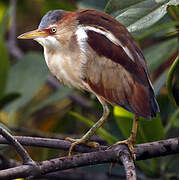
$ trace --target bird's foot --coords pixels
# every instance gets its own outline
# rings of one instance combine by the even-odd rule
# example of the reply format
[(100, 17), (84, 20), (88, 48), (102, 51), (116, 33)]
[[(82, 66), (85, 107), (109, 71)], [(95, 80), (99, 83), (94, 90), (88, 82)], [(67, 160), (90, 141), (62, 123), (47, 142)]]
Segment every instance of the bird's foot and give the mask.
[(116, 142), (114, 145), (126, 144), (128, 147), (131, 153), (133, 159), (135, 160), (136, 157), (134, 149), (133, 144), (135, 141), (134, 142), (133, 138), (129, 137), (128, 139), (121, 141)]
[[(132, 137), (129, 137), (128, 139), (121, 141), (116, 142), (113, 146), (122, 144), (126, 144), (128, 147), (130, 152), (133, 159), (134, 161), (136, 158), (136, 157), (134, 149), (133, 144), (135, 141)], [(112, 169), (115, 165), (117, 163), (111, 163), (109, 169), (109, 174), (111, 174), (112, 170)]]
[(68, 156), (71, 156), (72, 154), (72, 152), (75, 146), (79, 144), (83, 144), (88, 146), (96, 148), (99, 147), (99, 143), (90, 141), (88, 141), (82, 138), (80, 139), (75, 139), (67, 137), (65, 140), (70, 141), (72, 143), (70, 148), (69, 151)]

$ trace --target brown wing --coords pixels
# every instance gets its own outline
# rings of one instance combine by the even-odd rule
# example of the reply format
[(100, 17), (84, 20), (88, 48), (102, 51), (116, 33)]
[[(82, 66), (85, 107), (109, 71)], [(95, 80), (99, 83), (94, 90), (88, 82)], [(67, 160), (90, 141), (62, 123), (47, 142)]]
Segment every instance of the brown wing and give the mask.
[[(80, 24), (87, 25), (96, 26), (104, 28), (110, 32), (120, 41), (122, 45), (128, 47), (128, 48), (134, 59), (131, 59), (126, 53), (122, 47), (115, 44), (109, 39), (104, 35), (94, 31), (89, 30), (87, 31), (88, 37), (87, 41), (89, 45), (96, 53), (98, 57), (90, 59), (87, 64), (86, 71), (86, 78), (87, 82), (93, 91), (97, 94), (101, 96), (110, 103), (119, 105), (134, 113), (144, 117), (151, 117), (155, 116), (157, 111), (159, 111), (158, 105), (155, 99), (154, 93), (150, 81), (148, 71), (144, 58), (139, 48), (132, 37), (125, 28), (124, 26), (123, 26), (113, 18), (106, 14), (98, 11), (85, 9), (87, 10), (80, 10), (78, 18)], [(80, 14), (84, 14), (81, 17)]]
[[(123, 46), (127, 46), (134, 58), (135, 64), (132, 65), (131, 70), (132, 72), (132, 69), (136, 69), (138, 68), (138, 71), (143, 71), (139, 68), (141, 68), (141, 65), (147, 74), (148, 72), (147, 66), (145, 60), (145, 59), (140, 49), (133, 38), (130, 34), (125, 27), (112, 17), (111, 16), (107, 14), (96, 10), (90, 9), (82, 9), (76, 11), (78, 15), (77, 15), (79, 23), (83, 25), (88, 25), (102, 27), (110, 32), (120, 41)], [(132, 63), (130, 61), (132, 60), (121, 52), (120, 52), (123, 57), (122, 59), (120, 58), (114, 58), (110, 60), (112, 60), (122, 64), (122, 65), (125, 64), (130, 67)], [(101, 46), (103, 44), (99, 42)], [(101, 50), (103, 50), (104, 47), (100, 49)], [(93, 33), (92, 37), (94, 35)], [(114, 56), (116, 56), (115, 53)], [(105, 50), (107, 49), (106, 47)], [(108, 51), (109, 53), (109, 48)], [(98, 52), (99, 54), (99, 49)], [(136, 66), (138, 67), (134, 67), (135, 66)], [(140, 72), (139, 75), (140, 77)]]
[(114, 105), (119, 105), (132, 112), (133, 113), (137, 114), (144, 117), (151, 117), (150, 98), (147, 87), (144, 86), (139, 83), (119, 64), (115, 63), (108, 59), (103, 57), (103, 58), (99, 57), (98, 58), (90, 60), (86, 65), (86, 81), (92, 90), (98, 95), (104, 98), (104, 100), (105, 100)]

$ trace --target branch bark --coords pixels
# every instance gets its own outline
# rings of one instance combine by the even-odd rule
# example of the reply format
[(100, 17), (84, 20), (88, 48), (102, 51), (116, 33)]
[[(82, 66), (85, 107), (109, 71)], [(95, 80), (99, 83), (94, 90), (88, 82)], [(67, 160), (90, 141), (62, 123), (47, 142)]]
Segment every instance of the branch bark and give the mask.
[(32, 173), (33, 176), (38, 175), (40, 171), (39, 166), (35, 163), (37, 162), (33, 161), (27, 152), (23, 147), (17, 140), (17, 139), (12, 136), (8, 131), (1, 127), (0, 128), (0, 133), (10, 145), (14, 147), (14, 148), (22, 159), (23, 160), (23, 164), (25, 164), (29, 166), (28, 171)]
[[(118, 153), (118, 159), (120, 159), (120, 161), (123, 165), (126, 173), (126, 180), (136, 180), (136, 174), (134, 162), (130, 152), (127, 145), (123, 144), (122, 143), (119, 147), (118, 145), (112, 146), (112, 150), (113, 149), (117, 151), (118, 151), (119, 155)], [(112, 168), (114, 163), (110, 164), (113, 165), (109, 168)]]
[[(28, 146), (30, 146), (50, 148), (56, 149), (69, 150), (70, 146), (71, 146), (71, 142), (63, 140), (52, 138), (48, 138), (32, 137), (18, 136), (14, 136), (15, 139), (17, 139), (17, 141), (23, 145)], [(82, 145), (76, 145), (74, 151), (81, 152), (92, 152), (96, 151), (103, 150), (107, 149), (107, 146), (101, 146), (98, 148), (94, 148)], [(1, 136), (0, 137), (0, 144), (9, 144), (7, 140)]]
[[(45, 175), (45, 174), (61, 170), (69, 169), (79, 167), (90, 165), (99, 164), (105, 163), (118, 162), (120, 153), (120, 149), (122, 145), (118, 145), (118, 149), (116, 146), (110, 147), (110, 149), (106, 146), (101, 147), (97, 149), (91, 148), (84, 149), (85, 147), (81, 149), (82, 145), (78, 145), (80, 146), (76, 146), (75, 150), (87, 151), (89, 153), (78, 154), (71, 157), (64, 157), (53, 159), (47, 161), (43, 161), (38, 164), (41, 171), (41, 175)], [(143, 144), (137, 145), (134, 147), (136, 154), (136, 160), (140, 160), (145, 159), (161, 156), (165, 156), (171, 154), (179, 153), (179, 138), (171, 138), (171, 139), (159, 141)], [(42, 142), (35, 143), (36, 140), (39, 141), (39, 138), (25, 137), (16, 137), (22, 144), (27, 145), (34, 145), (42, 147), (47, 147), (46, 142), (50, 148), (50, 141), (52, 141), (52, 148), (57, 148), (56, 144), (61, 148), (65, 150), (70, 147), (70, 143), (65, 141), (54, 139), (47, 139)], [(25, 165), (21, 165), (21, 166), (0, 171), (0, 179), (9, 179), (23, 177), (27, 177), (30, 175), (29, 166)], [(5, 139), (1, 137), (0, 142), (5, 144), (9, 143)], [(30, 141), (30, 139), (34, 140), (34, 141)]]
[[(117, 162), (119, 151), (117, 150), (112, 149), (108, 150), (102, 150), (102, 151), (86, 153), (74, 155), (70, 157), (64, 157), (53, 159), (47, 161), (43, 161), (39, 163), (39, 167), (41, 171), (41, 175), (47, 174), (48, 173), (57, 171), (62, 170), (74, 168), (81, 167), (89, 165), (102, 164), (102, 163)], [(0, 179), (7, 179), (20, 178), (20, 177), (24, 178), (29, 176), (30, 174), (29, 170), (29, 166), (25, 165), (21, 165), (21, 166), (0, 171)]]
[[(165, 140), (158, 141), (142, 144), (135, 145), (134, 147), (136, 154), (136, 160), (142, 160), (151, 158), (156, 157), (179, 153), (179, 137), (175, 137), (177, 138), (172, 138)], [(71, 145), (71, 143), (67, 141), (53, 138), (46, 138), (34, 137), (14, 136), (14, 138), (18, 140), (17, 141), (23, 145), (28, 146), (51, 148), (57, 149), (68, 150)], [(88, 147), (83, 145), (79, 145), (75, 146), (74, 151), (79, 152), (84, 152), (82, 153), (88, 152), (92, 152), (96, 151), (105, 150), (110, 147), (106, 146), (100, 146), (97, 148)], [(9, 144), (9, 143), (6, 139), (1, 136), (0, 137), (0, 144)]]
[[(109, 173), (103, 172), (92, 172), (94, 173), (79, 170), (75, 170), (71, 169), (70, 170), (58, 171), (50, 173), (44, 175), (40, 175), (35, 178), (36, 179), (44, 179), (42, 178), (49, 179), (54, 179), (52, 180), (58, 179), (58, 180), (60, 179), (77, 180), (86, 180), (93, 179), (95, 176), (95, 180), (99, 180), (103, 179), (108, 180), (119, 180), (117, 179), (125, 180), (125, 176), (122, 174), (112, 174), (108, 172)], [(20, 162), (12, 159), (7, 159), (3, 156), (0, 155), (0, 169), (4, 169), (16, 167), (16, 166), (20, 166), (21, 164)]]
[(27, 152), (23, 147), (17, 140), (17, 139), (12, 136), (9, 132), (4, 129), (5, 128), (0, 127), (0, 133), (5, 139), (8, 143), (8, 144), (12, 145), (17, 152), (19, 154), (22, 159), (24, 164), (34, 164), (34, 162), (31, 158)]

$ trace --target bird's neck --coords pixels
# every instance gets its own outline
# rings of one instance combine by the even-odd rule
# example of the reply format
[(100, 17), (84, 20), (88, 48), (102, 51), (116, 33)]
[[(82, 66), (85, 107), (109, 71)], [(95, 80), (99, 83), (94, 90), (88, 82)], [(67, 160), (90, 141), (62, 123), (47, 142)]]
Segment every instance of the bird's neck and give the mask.
[(82, 65), (82, 61), (79, 47), (78, 46), (74, 46), (73, 42), (72, 44), (68, 44), (68, 49), (63, 49), (63, 47), (55, 51), (55, 50), (48, 49), (47, 47), (44, 47), (44, 52), (45, 60), (49, 69), (53, 75), (57, 77), (60, 81), (67, 85), (82, 89), (84, 89), (83, 84), (81, 78), (83, 76)]

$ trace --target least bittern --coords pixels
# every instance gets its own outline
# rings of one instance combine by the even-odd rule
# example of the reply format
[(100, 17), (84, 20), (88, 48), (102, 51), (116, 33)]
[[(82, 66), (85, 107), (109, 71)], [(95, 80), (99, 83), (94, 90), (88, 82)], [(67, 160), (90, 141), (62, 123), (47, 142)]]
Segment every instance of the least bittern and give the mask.
[(17, 38), (24, 39), (33, 39), (40, 43), (44, 48), (44, 54), (47, 65), (54, 76), (55, 75), (62, 83), (93, 93), (98, 99), (103, 107), (103, 115), (89, 131), (80, 139), (66, 138), (70, 141), (73, 142), (69, 151), (70, 156), (74, 147), (76, 144), (98, 145), (95, 143), (89, 142), (89, 140), (93, 135), (102, 125), (109, 115), (109, 110), (107, 104), (107, 102), (113, 105), (118, 105), (135, 114), (131, 136), (127, 140), (117, 142), (117, 144), (126, 143), (133, 154), (133, 144), (136, 139), (138, 117), (141, 116), (148, 119), (155, 116), (159, 109), (154, 93), (145, 59), (138, 45), (125, 27), (112, 17), (106, 13), (91, 9), (82, 9), (74, 12), (69, 12), (61, 10), (57, 10), (49, 11), (42, 19), (39, 26), (36, 30), (22, 34)]

